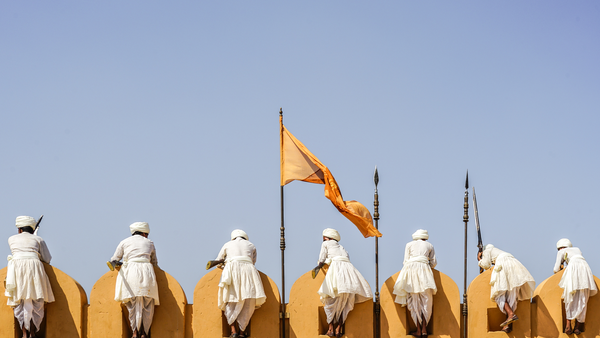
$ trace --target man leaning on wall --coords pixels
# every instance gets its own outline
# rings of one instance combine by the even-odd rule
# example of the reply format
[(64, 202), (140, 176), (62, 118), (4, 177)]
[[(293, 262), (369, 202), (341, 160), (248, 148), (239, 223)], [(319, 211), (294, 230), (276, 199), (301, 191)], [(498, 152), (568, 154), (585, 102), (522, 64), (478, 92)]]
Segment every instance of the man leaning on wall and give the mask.
[(23, 332), (23, 338), (36, 337), (36, 333), (39, 329), (45, 314), (44, 309), (44, 303), (54, 302), (54, 296), (42, 262), (50, 263), (51, 256), (44, 240), (33, 233), (38, 223), (32, 216), (20, 216), (15, 219), (18, 230), (18, 234), (11, 236), (8, 241), (11, 253), (8, 257), (8, 261), (5, 294), (8, 298), (7, 304), (13, 308), (15, 315)]

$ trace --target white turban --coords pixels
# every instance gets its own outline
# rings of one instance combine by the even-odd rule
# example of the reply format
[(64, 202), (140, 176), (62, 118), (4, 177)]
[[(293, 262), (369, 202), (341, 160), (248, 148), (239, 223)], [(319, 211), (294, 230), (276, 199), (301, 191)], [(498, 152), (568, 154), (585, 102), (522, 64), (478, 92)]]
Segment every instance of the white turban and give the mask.
[(328, 228), (323, 231), (323, 236), (326, 237), (333, 239), (339, 242), (341, 239), (341, 237), (338, 231), (334, 229), (330, 228)]
[(486, 250), (490, 250), (496, 247), (493, 246), (495, 245), (489, 244), (488, 244), (483, 247), (484, 252)]
[(238, 237), (241, 237), (247, 239), (245, 240), (249, 240), (249, 238), (247, 234), (242, 230), (238, 229), (232, 231), (231, 236), (231, 240), (233, 240)]
[(413, 233), (412, 236), (413, 240), (418, 240), (422, 239), (427, 240), (429, 237), (427, 230), (420, 229)]
[(27, 216), (18, 216), (16, 219), (16, 227), (19, 228), (27, 227), (28, 226), (32, 228), (33, 230), (35, 227), (37, 222), (33, 217)]
[(149, 234), (150, 231), (148, 223), (144, 222), (136, 222), (132, 224), (131, 223), (130, 228), (131, 234), (133, 234), (136, 232), (140, 232)]
[(557, 242), (557, 248), (568, 247), (572, 247), (572, 244), (569, 239), (565, 238), (561, 239)]

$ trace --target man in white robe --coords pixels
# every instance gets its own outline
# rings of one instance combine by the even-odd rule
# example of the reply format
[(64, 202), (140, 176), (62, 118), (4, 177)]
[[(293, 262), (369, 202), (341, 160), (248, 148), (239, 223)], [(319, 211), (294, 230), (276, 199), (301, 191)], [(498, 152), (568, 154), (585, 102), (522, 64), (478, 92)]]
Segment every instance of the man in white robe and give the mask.
[[(238, 338), (246, 337), (245, 330), (255, 310), (265, 303), (266, 297), (259, 273), (255, 266), (257, 255), (255, 246), (250, 242), (247, 234), (243, 231), (238, 229), (231, 232), (231, 240), (223, 245), (216, 259), (218, 261), (224, 260), (225, 264), (221, 277), (219, 285), (218, 300), (218, 306), (224, 312), (232, 332), (230, 337), (234, 338)], [(239, 333), (236, 327), (236, 321), (239, 327)]]
[(323, 239), (316, 272), (324, 265), (328, 263), (329, 267), (324, 280), (318, 292), (320, 299), (323, 304), (329, 326), (326, 335), (330, 337), (336, 336), (341, 338), (344, 333), (343, 327), (349, 312), (354, 308), (354, 304), (364, 302), (372, 298), (372, 293), (369, 284), (355, 267), (350, 262), (348, 253), (339, 243), (341, 238), (339, 233), (334, 229), (327, 228), (323, 232)]
[(154, 312), (154, 307), (159, 305), (158, 286), (154, 270), (154, 266), (158, 264), (154, 243), (147, 238), (150, 231), (148, 223), (144, 222), (136, 222), (130, 225), (130, 231), (132, 236), (120, 242), (111, 260), (114, 265), (123, 259), (123, 264), (117, 275), (115, 291), (115, 300), (124, 303), (128, 309), (130, 326), (133, 332), (133, 337), (146, 338), (152, 323)]
[[(561, 270), (564, 263), (567, 264), (565, 271), (558, 285), (564, 290), (562, 297), (564, 301), (567, 322), (564, 332), (569, 335), (573, 333), (578, 334), (584, 331), (584, 323), (586, 318), (587, 308), (589, 297), (594, 296), (598, 291), (593, 274), (580, 249), (572, 246), (571, 242), (565, 238), (557, 241), (557, 247), (558, 251), (554, 268), (554, 274)], [(575, 319), (575, 324), (572, 328), (571, 321)]]
[(404, 306), (408, 306), (412, 318), (418, 329), (414, 332), (410, 334), (418, 337), (427, 336), (427, 324), (430, 320), (432, 313), (433, 297), (436, 293), (437, 289), (433, 275), (432, 270), (437, 264), (437, 262), (433, 245), (426, 240), (429, 238), (427, 230), (419, 229), (412, 235), (413, 241), (408, 243), (405, 248), (404, 265), (395, 284), (393, 292), (396, 296), (395, 302)]
[(23, 338), (36, 337), (31, 321), (38, 332), (44, 316), (44, 303), (54, 302), (54, 296), (42, 262), (50, 263), (51, 255), (44, 240), (40, 237), (33, 234), (37, 223), (33, 217), (25, 216), (20, 216), (15, 219), (19, 234), (12, 236), (7, 240), (12, 254), (8, 256), (8, 261), (5, 294), (8, 298), (7, 304), (12, 307), (15, 315), (23, 332)]
[(489, 244), (484, 247), (484, 251), (478, 254), (479, 266), (484, 269), (489, 269), (494, 265), (490, 280), (491, 290), (491, 299), (495, 301), (501, 311), (507, 315), (507, 319), (501, 324), (502, 331), (507, 333), (512, 331), (512, 323), (519, 319), (514, 313), (517, 308), (517, 302), (532, 298), (535, 287), (535, 281), (527, 269), (516, 259), (510, 254), (494, 247), (493, 245)]

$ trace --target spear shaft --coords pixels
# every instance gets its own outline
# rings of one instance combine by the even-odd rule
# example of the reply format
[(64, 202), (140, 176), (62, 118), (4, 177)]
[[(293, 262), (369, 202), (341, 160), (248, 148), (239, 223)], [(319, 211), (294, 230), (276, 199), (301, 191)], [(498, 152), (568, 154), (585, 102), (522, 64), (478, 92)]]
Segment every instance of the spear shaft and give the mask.
[(468, 251), (467, 244), (468, 224), (469, 218), (468, 211), (469, 207), (468, 200), (468, 190), (469, 186), (468, 177), (468, 171), (467, 171), (465, 184), (464, 203), (464, 213), (463, 217), (464, 227), (464, 277), (463, 300), (463, 306), (462, 310), (463, 318), (463, 338), (467, 338), (467, 317), (468, 313), (467, 304), (467, 249)]
[[(380, 306), (379, 283), (379, 277), (378, 254), (378, 238), (379, 237), (375, 236), (375, 255), (376, 277), (376, 283), (375, 302), (374, 306), (375, 318), (375, 338), (380, 338)], [(375, 167), (374, 180), (375, 185), (374, 202), (374, 213), (373, 217), (375, 224), (376, 229), (378, 229), (379, 211), (378, 191), (377, 186), (379, 181), (379, 177), (377, 167)]]

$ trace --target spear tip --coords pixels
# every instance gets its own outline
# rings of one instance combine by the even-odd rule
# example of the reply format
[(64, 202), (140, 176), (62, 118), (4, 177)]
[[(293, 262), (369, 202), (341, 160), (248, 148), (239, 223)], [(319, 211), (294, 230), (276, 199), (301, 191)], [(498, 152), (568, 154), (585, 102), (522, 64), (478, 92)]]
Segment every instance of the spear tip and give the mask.
[(378, 173), (377, 166), (375, 166), (374, 179), (375, 186), (377, 187), (379, 181), (379, 177)]
[(466, 178), (465, 185), (465, 189), (468, 190), (469, 186), (468, 175), (468, 171), (467, 169)]

